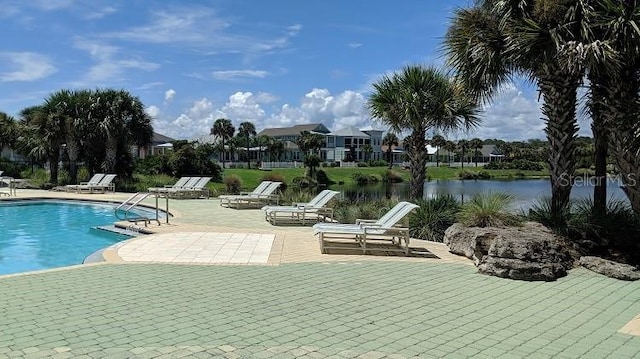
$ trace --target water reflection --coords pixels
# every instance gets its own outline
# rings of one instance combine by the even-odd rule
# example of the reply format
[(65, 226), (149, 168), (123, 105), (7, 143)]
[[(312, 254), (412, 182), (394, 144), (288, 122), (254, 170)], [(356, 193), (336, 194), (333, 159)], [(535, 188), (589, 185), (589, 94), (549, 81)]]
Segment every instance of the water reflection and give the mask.
[[(526, 209), (537, 200), (551, 195), (551, 186), (548, 179), (524, 179), (520, 180), (433, 180), (425, 183), (425, 199), (441, 195), (451, 195), (463, 201), (470, 198), (475, 194), (489, 191), (510, 193), (516, 197), (515, 207)], [(371, 185), (335, 185), (330, 188), (342, 192), (343, 198), (353, 200), (364, 200), (384, 198), (412, 199), (409, 196), (409, 183), (389, 184), (378, 183)], [(593, 186), (589, 183), (575, 184), (572, 190), (572, 199), (590, 198), (593, 194)], [(607, 182), (608, 196), (612, 198), (626, 200), (626, 196), (622, 190), (618, 181), (612, 180)]]

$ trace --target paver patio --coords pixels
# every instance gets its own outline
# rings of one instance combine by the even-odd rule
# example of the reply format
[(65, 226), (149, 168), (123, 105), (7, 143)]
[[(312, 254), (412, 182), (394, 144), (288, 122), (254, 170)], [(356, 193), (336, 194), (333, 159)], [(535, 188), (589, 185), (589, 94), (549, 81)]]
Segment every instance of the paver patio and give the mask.
[[(56, 358), (75, 357), (96, 358), (101, 357), (140, 358), (213, 357), (300, 358), (463, 357), (486, 358), (504, 357), (629, 358), (640, 356), (640, 337), (618, 332), (640, 312), (640, 283), (614, 280), (583, 269), (573, 269), (568, 276), (551, 283), (514, 281), (479, 275), (469, 261), (448, 254), (442, 245), (420, 243), (436, 255), (435, 259), (321, 254), (309, 228), (275, 228), (260, 218), (260, 212), (221, 209), (215, 200), (172, 201), (172, 209), (181, 214), (169, 224), (154, 228), (161, 233), (130, 248), (139, 250), (157, 238), (174, 243), (177, 238), (194, 239), (195, 245), (221, 245), (215, 241), (224, 233), (255, 233), (242, 239), (274, 238), (267, 266), (240, 266), (122, 263), (105, 263), (11, 276), (0, 276), (0, 357)], [(181, 251), (165, 261), (182, 262)], [(122, 194), (89, 198), (118, 200)], [(24, 196), (42, 195), (37, 190)], [(121, 256), (140, 254), (134, 250)], [(266, 260), (261, 252), (259, 262)]]
[(397, 357), (584, 357), (632, 357), (640, 355), (640, 338), (616, 332), (638, 312), (640, 286), (603, 277), (578, 268), (567, 277), (552, 283), (533, 283), (512, 281), (476, 274), (474, 267), (451, 264), (387, 262), (332, 262), (323, 263), (284, 264), (279, 266), (204, 266), (129, 264), (103, 264), (0, 279), (0, 316), (1, 320), (0, 357), (73, 357), (86, 354), (92, 357), (162, 357), (225, 355), (229, 357), (385, 357), (393, 354)]

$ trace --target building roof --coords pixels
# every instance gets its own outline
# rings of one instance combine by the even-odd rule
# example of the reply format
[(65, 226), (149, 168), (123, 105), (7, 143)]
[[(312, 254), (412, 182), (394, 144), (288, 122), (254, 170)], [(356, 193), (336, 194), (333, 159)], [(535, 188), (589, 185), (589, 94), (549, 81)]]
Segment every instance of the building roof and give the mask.
[(266, 128), (261, 131), (258, 135), (264, 135), (272, 137), (281, 136), (287, 136), (300, 135), (303, 131), (322, 133), (326, 133), (324, 134), (331, 132), (322, 124), (302, 124), (289, 127), (273, 128)]
[(156, 132), (153, 132), (152, 143), (155, 144), (161, 144), (171, 142), (176, 140), (174, 139)]
[(359, 137), (368, 138), (371, 136), (359, 130), (357, 127), (353, 126), (349, 126), (349, 127), (344, 128), (330, 133), (330, 135), (336, 136), (351, 137)]

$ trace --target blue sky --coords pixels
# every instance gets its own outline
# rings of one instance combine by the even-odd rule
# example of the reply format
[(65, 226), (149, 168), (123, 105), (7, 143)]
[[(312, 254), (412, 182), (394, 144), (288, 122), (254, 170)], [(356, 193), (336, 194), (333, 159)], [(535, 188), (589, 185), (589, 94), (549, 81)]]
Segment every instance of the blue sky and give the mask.
[[(354, 0), (330, 0), (319, 2), (284, 0), (153, 1), (143, 0), (116, 1), (36, 0), (0, 1), (0, 16), (5, 34), (0, 41), (0, 110), (15, 116), (23, 108), (41, 103), (51, 92), (68, 88), (123, 88), (140, 98), (153, 118), (156, 131), (178, 139), (189, 139), (208, 134), (215, 119), (222, 117), (230, 118), (236, 126), (242, 121), (252, 121), (258, 129), (306, 123), (323, 123), (332, 130), (352, 125), (362, 128), (385, 128), (369, 118), (365, 104), (373, 82), (382, 75), (399, 69), (408, 64), (442, 65), (440, 42), (455, 7), (468, 5), (469, 1), (440, 1), (406, 0), (393, 2)], [(500, 95), (484, 109), (482, 127), (469, 133), (450, 134), (450, 138), (493, 137), (514, 140), (545, 137), (535, 88), (525, 83), (506, 84)], [(588, 125), (582, 124), (582, 134), (588, 134)]]

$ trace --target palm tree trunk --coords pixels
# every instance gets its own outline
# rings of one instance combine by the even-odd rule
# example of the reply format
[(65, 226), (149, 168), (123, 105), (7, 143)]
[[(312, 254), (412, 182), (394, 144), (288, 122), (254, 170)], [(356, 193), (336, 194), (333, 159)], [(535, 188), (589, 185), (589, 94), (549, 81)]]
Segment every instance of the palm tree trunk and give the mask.
[(222, 153), (221, 157), (222, 161), (221, 160), (222, 166), (223, 171), (225, 168), (225, 153), (226, 151), (225, 146), (225, 142), (223, 137), (222, 139), (222, 146), (221, 153)]
[(607, 160), (610, 137), (607, 118), (611, 118), (608, 107), (605, 102), (606, 96), (606, 88), (613, 85), (609, 80), (609, 76), (598, 76), (592, 72), (589, 77), (591, 85), (591, 95), (590, 108), (592, 120), (592, 131), (595, 142), (595, 152), (594, 156), (595, 168), (595, 180), (593, 196), (593, 210), (595, 215), (605, 215), (607, 204)]
[(66, 145), (67, 154), (69, 158), (69, 171), (70, 179), (71, 183), (77, 183), (77, 160), (79, 156), (79, 147), (77, 143), (70, 138), (67, 138)]
[(426, 177), (426, 165), (427, 161), (426, 150), (426, 141), (424, 138), (424, 132), (416, 131), (411, 135), (411, 145), (408, 152), (408, 155), (410, 163), (410, 171), (411, 175), (410, 184), (410, 197), (413, 199), (422, 199), (424, 195), (424, 185)]
[(542, 110), (546, 123), (545, 133), (550, 144), (548, 163), (550, 167), (551, 190), (552, 194), (551, 205), (552, 213), (558, 215), (569, 203), (576, 163), (575, 158), (575, 139), (577, 135), (576, 107), (577, 99), (577, 90), (579, 83), (579, 78), (566, 73), (561, 70), (559, 66), (545, 65), (541, 69), (537, 77), (539, 81), (539, 87), (544, 99)]
[(635, 73), (632, 69), (627, 69), (620, 74), (623, 81), (612, 81), (610, 85), (604, 88), (607, 92), (608, 105), (607, 110), (607, 123), (612, 130), (610, 131), (611, 143), (610, 149), (616, 160), (616, 165), (621, 176), (624, 190), (635, 212), (640, 215), (640, 125), (637, 121), (637, 115), (640, 110), (640, 105), (638, 95), (640, 88), (640, 84)]
[(59, 161), (59, 154), (56, 150), (56, 152), (52, 153), (48, 156), (49, 158), (50, 180), (49, 182), (53, 184), (57, 184), (58, 183)]
[(393, 165), (392, 152), (390, 149), (388, 150), (387, 151), (387, 156), (388, 164), (388, 168), (391, 169)]
[(105, 157), (104, 161), (102, 165), (102, 169), (107, 173), (114, 173), (115, 166), (117, 158), (117, 140), (114, 136), (108, 135), (105, 146)]

